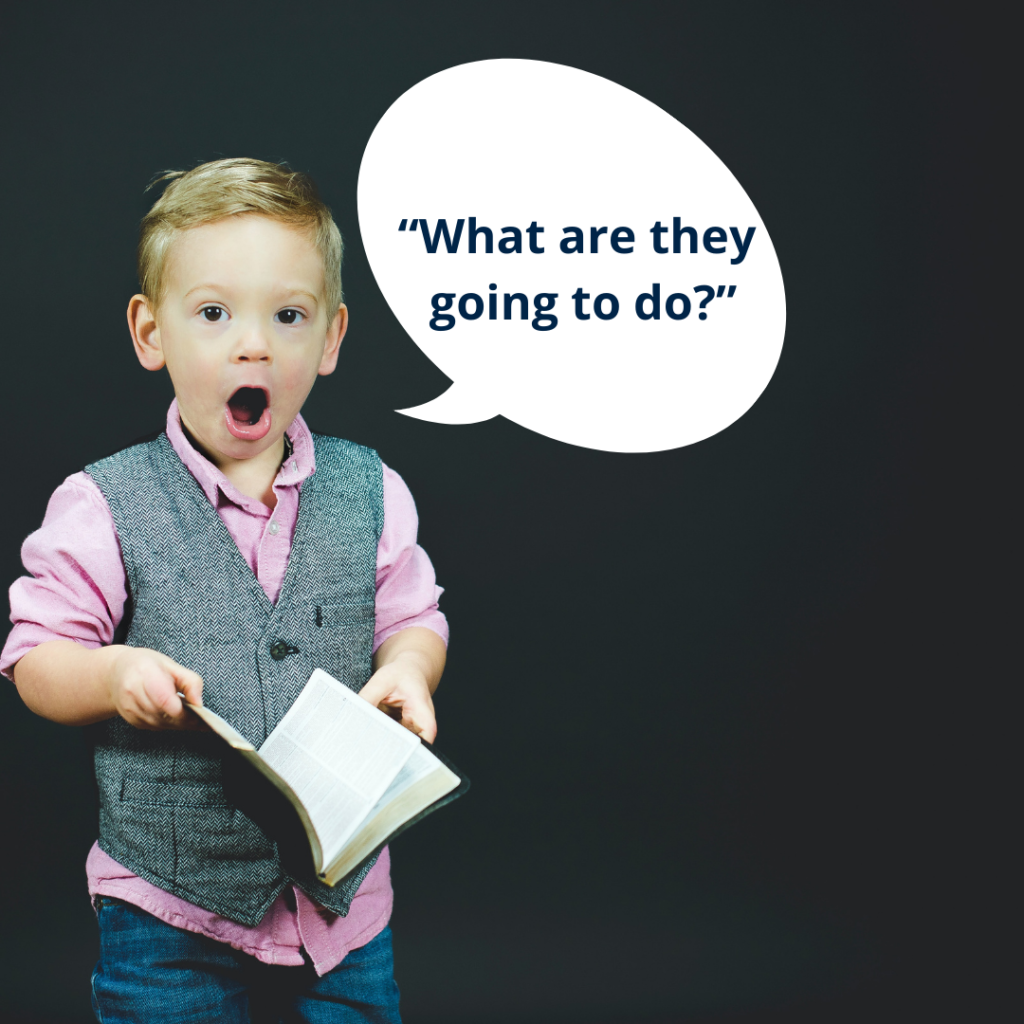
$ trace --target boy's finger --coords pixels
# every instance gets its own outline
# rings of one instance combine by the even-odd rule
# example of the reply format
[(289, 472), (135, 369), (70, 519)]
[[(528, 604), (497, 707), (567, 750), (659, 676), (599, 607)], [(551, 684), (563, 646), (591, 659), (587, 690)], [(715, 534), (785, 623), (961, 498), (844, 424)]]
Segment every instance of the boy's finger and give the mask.
[(162, 729), (167, 727), (168, 720), (157, 703), (145, 697), (141, 697), (125, 706), (122, 713), (126, 720), (136, 728), (145, 729)]
[(411, 730), (425, 742), (431, 744), (436, 740), (437, 730), (436, 724), (432, 719), (427, 723), (419, 724)]
[(183, 666), (166, 656), (160, 655), (164, 667), (170, 676), (174, 685), (175, 694), (181, 693), (189, 703), (201, 705), (203, 681), (199, 674)]
[(374, 676), (367, 682), (359, 692), (359, 696), (375, 706), (378, 706), (388, 694), (391, 688), (390, 684), (387, 679), (382, 679), (378, 677)]
[(179, 669), (177, 682), (178, 690), (189, 703), (202, 706), (203, 679), (196, 673), (186, 669)]
[(426, 701), (409, 701), (403, 707), (402, 724), (421, 737), (425, 742), (432, 743), (436, 737), (437, 732), (436, 719), (433, 710)]
[(163, 720), (176, 724), (183, 723), (187, 714), (186, 708), (178, 694), (177, 690), (172, 687), (155, 698), (154, 703), (159, 714)]

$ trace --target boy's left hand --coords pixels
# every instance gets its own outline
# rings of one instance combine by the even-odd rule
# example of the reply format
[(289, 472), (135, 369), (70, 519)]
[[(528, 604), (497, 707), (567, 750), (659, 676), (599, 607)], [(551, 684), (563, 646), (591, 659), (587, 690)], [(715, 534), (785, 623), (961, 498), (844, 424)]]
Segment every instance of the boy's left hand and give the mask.
[(360, 692), (360, 696), (397, 720), (429, 744), (436, 738), (437, 730), (432, 695), (441, 677), (446, 659), (446, 645), (438, 634), (425, 627), (409, 627), (393, 635), (383, 642), (374, 655), (373, 664), (375, 671)]
[(418, 735), (426, 742), (433, 743), (437, 730), (433, 702), (426, 678), (414, 667), (397, 660), (378, 669), (369, 680), (360, 692), (360, 696), (397, 720), (406, 728)]

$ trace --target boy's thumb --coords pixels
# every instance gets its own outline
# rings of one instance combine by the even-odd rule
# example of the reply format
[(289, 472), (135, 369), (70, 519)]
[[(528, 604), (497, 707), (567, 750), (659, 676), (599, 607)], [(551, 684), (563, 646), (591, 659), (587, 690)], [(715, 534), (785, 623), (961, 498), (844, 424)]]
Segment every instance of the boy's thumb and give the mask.
[(177, 683), (179, 691), (188, 703), (201, 706), (203, 682), (201, 677), (196, 673), (179, 666)]

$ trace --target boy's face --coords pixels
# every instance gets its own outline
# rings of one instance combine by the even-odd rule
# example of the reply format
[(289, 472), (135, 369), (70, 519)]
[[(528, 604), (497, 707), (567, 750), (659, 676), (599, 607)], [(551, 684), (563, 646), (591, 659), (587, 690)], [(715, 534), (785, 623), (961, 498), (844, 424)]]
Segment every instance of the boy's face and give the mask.
[(216, 461), (254, 458), (277, 444), (300, 410), (318, 374), (332, 373), (347, 323), (347, 311), (324, 309), (324, 274), (320, 257), (307, 231), (258, 215), (231, 217), (185, 231), (173, 241), (168, 257), (163, 294), (155, 314), (143, 296), (135, 296), (128, 311), (138, 358), (150, 370), (166, 365), (173, 383), (183, 424)]

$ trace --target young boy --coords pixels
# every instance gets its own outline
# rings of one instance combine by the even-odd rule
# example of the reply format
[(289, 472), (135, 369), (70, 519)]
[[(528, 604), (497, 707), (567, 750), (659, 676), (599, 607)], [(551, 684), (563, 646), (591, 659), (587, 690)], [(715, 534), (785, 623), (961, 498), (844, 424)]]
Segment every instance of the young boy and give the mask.
[(333, 889), (281, 863), (275, 843), (224, 796), (221, 749), (182, 702), (207, 703), (258, 746), (289, 707), (315, 667), (323, 668), (430, 742), (437, 734), (431, 697), (444, 668), (447, 632), (430, 561), (416, 542), (417, 514), (407, 487), (370, 449), (311, 433), (299, 413), (317, 375), (333, 373), (348, 322), (340, 281), (341, 237), (307, 176), (261, 161), (229, 158), (165, 176), (171, 181), (143, 222), (139, 253), (140, 292), (129, 301), (128, 321), (137, 357), (147, 370), (168, 369), (175, 392), (163, 434), (88, 466), (56, 489), (41, 528), (22, 547), (27, 576), (11, 586), (12, 630), (0, 663), (32, 711), (58, 722), (92, 727), (100, 802), (100, 835), (87, 860), (88, 883), (100, 923), (101, 957), (93, 976), (93, 1006), (99, 1021), (400, 1021), (388, 925), (392, 901), (388, 852)]

